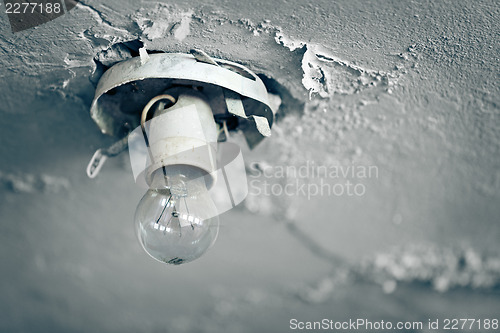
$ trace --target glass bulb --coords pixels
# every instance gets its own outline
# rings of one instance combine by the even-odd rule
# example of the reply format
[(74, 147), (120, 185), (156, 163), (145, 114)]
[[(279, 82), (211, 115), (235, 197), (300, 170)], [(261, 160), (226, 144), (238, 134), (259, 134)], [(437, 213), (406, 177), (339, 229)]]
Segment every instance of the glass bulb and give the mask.
[[(135, 219), (135, 225), (138, 238), (145, 251), (153, 258), (164, 263), (178, 265), (195, 260), (205, 253), (214, 243), (218, 235), (219, 221), (216, 207), (208, 193), (204, 177), (200, 177), (196, 172), (176, 169), (167, 171), (164, 167), (162, 173), (153, 176), (155, 188), (149, 189), (143, 197), (136, 210)], [(157, 186), (160, 178), (164, 180), (165, 186)]]

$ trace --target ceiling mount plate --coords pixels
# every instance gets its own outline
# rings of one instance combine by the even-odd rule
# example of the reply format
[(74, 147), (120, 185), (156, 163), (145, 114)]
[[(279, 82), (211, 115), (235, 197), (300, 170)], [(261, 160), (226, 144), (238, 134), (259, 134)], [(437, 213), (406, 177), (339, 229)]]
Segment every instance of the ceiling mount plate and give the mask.
[(221, 113), (220, 108), (225, 109), (221, 112), (231, 116), (238, 117), (238, 129), (242, 130), (251, 149), (265, 137), (270, 135), (270, 131), (274, 118), (274, 113), (269, 105), (267, 89), (261, 79), (251, 71), (242, 65), (229, 61), (211, 58), (201, 51), (192, 50), (192, 54), (166, 53), (147, 54), (145, 50), (140, 52), (141, 56), (132, 58), (114, 65), (104, 73), (98, 84), (90, 112), (92, 117), (103, 133), (115, 136), (122, 137), (126, 135), (140, 124), (140, 115), (145, 104), (153, 97), (173, 86), (180, 85), (196, 86), (200, 89), (206, 88), (208, 92), (216, 90), (221, 92), (225, 103), (221, 104), (214, 113)]

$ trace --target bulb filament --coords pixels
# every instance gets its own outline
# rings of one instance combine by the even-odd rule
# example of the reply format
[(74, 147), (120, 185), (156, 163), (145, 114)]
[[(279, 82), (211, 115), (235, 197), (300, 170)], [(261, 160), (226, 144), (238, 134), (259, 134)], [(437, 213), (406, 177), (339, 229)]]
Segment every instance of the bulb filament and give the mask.
[[(162, 231), (165, 233), (173, 218), (179, 219), (179, 237), (183, 236), (182, 235), (182, 224), (180, 220), (184, 220), (190, 224), (192, 230), (196, 229), (195, 228), (195, 224), (202, 222), (198, 217), (192, 216), (189, 212), (189, 210), (185, 196), (182, 197), (184, 204), (186, 213), (182, 214), (177, 210), (177, 206), (175, 204), (175, 197), (173, 200), (172, 195), (170, 195), (155, 223), (154, 228), (155, 229)], [(170, 213), (170, 217), (165, 225), (161, 225), (160, 222), (166, 218), (166, 212), (168, 207), (172, 207), (172, 212)]]

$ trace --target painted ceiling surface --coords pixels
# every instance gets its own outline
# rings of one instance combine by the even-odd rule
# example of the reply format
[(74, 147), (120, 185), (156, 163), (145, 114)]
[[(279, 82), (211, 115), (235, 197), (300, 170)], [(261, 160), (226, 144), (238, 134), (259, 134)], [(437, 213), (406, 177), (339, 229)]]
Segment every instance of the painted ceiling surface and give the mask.
[[(357, 319), (405, 321), (451, 318), (498, 318), (500, 275), (500, 217), (499, 23), (500, 9), (495, 1), (236, 1), (151, 1), (85, 0), (64, 15), (42, 25), (13, 34), (3, 7), (0, 17), (0, 239), (0, 330), (7, 332), (286, 332), (292, 317), (302, 321)], [(263, 77), (278, 113), (271, 137), (250, 152), (238, 134), (231, 139), (242, 144), (250, 191), (245, 203), (222, 215), (218, 242), (205, 256), (190, 264), (172, 267), (157, 263), (144, 254), (133, 233), (134, 210), (144, 192), (133, 181), (127, 153), (109, 160), (95, 180), (88, 179), (84, 171), (94, 151), (117, 140), (102, 134), (88, 114), (97, 81), (107, 67), (134, 56), (141, 46), (150, 51), (187, 52), (194, 47), (212, 56), (241, 63)], [(290, 183), (291, 195), (271, 192)], [(356, 193), (348, 195), (346, 182), (350, 180)]]

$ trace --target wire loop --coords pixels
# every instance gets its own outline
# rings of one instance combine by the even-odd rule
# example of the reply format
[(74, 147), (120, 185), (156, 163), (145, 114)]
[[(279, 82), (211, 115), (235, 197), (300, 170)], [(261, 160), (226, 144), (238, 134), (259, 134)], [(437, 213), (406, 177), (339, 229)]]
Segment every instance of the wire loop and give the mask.
[(175, 104), (177, 100), (172, 96), (168, 94), (163, 94), (155, 97), (150, 100), (145, 106), (142, 112), (141, 117), (141, 127), (144, 137), (146, 141), (146, 144), (149, 148), (149, 140), (148, 142), (145, 126), (147, 116), (152, 106), (157, 102), (163, 99), (167, 99), (173, 104)]

